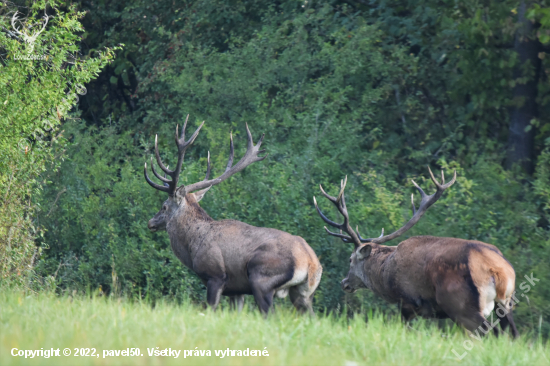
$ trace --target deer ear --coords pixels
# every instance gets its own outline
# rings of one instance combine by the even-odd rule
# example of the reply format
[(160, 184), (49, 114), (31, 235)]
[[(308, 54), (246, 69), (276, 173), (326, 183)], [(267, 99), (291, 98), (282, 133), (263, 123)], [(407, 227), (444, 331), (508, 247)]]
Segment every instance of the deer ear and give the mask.
[(212, 186), (210, 186), (204, 189), (193, 193), (197, 202), (198, 202), (203, 198), (206, 193)]
[(362, 259), (367, 258), (370, 254), (372, 250), (372, 246), (368, 244), (357, 249), (357, 259), (361, 260)]

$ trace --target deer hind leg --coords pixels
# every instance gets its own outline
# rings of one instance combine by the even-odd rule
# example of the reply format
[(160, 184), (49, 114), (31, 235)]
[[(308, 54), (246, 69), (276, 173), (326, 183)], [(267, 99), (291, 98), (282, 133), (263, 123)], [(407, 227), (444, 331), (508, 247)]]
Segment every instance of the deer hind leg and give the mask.
[(244, 295), (235, 295), (229, 297), (229, 301), (230, 309), (232, 310), (236, 310), (240, 313), (242, 311), (244, 304)]
[(247, 272), (249, 281), (253, 295), (262, 313), (267, 314), (272, 306), (274, 294), (276, 290), (280, 290), (282, 286), (291, 280), (294, 274), (294, 265), (291, 258), (287, 258), (275, 251), (267, 245), (262, 245), (256, 249), (254, 254), (251, 258), (247, 265)]
[(496, 312), (500, 319), (500, 323), (502, 331), (505, 332), (509, 325), (511, 329), (511, 333), (513, 338), (517, 338), (519, 334), (514, 322), (512, 309), (513, 305), (513, 301), (512, 300), (514, 292), (515, 282), (515, 278), (503, 276), (501, 276), (498, 286), (497, 291), (497, 299), (496, 299), (498, 303), (497, 307)]
[(276, 289), (289, 280), (287, 273), (280, 274), (272, 273), (266, 273), (266, 267), (260, 267), (258, 268), (249, 269), (249, 280), (253, 295), (262, 313), (267, 314), (272, 307), (273, 299)]
[(312, 294), (309, 294), (309, 287), (306, 283), (296, 286), (289, 288), (289, 296), (292, 303), (298, 311), (303, 312), (307, 312), (311, 315), (314, 314), (312, 306)]
[(260, 310), (263, 314), (267, 315), (270, 310), (272, 306), (274, 293), (275, 293), (274, 289), (268, 289), (272, 286), (266, 286), (266, 279), (256, 279), (255, 281), (251, 282), (252, 292), (258, 306)]
[(403, 304), (402, 302), (401, 307), (401, 318), (403, 322), (408, 323), (414, 319), (417, 315), (413, 307), (409, 304)]
[(296, 270), (290, 284), (296, 284), (289, 289), (290, 300), (298, 311), (303, 312), (307, 311), (310, 315), (314, 315), (312, 304), (314, 293), (319, 284), (322, 273), (322, 267), (317, 263), (310, 263), (307, 270)]
[(509, 311), (504, 317), (500, 318), (500, 325), (503, 332), (505, 332), (509, 325), (511, 329), (511, 333), (513, 338), (517, 338), (519, 334), (519, 333), (515, 325), (513, 318), (512, 310), (510, 309)]
[(471, 280), (468, 275), (464, 276), (457, 273), (452, 273), (444, 275), (440, 275), (436, 283), (436, 300), (439, 307), (456, 323), (477, 335), (482, 336), (486, 334), (490, 331), (491, 325), (481, 313), (479, 303), (479, 292)]

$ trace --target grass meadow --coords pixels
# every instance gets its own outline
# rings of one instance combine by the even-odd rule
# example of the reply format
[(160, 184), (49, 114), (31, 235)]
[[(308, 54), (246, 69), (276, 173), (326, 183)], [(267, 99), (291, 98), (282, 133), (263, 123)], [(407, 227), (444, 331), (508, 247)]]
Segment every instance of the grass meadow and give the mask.
[[(241, 314), (223, 309), (213, 312), (191, 304), (156, 303), (154, 307), (146, 303), (99, 297), (61, 297), (45, 293), (35, 295), (6, 291), (0, 293), (0, 365), (11, 365), (340, 365), (344, 366), (371, 365), (550, 365), (550, 349), (546, 343), (524, 334), (519, 340), (513, 341), (507, 336), (496, 338), (492, 336), (477, 341), (455, 326), (449, 330), (440, 329), (432, 322), (417, 321), (410, 327), (398, 321), (375, 315), (366, 320), (358, 315), (354, 319), (319, 315), (314, 318), (298, 314), (286, 307), (279, 307), (265, 320), (256, 309), (246, 308)], [(21, 350), (60, 349), (61, 357), (39, 358), (15, 357), (11, 355), (13, 347)], [(270, 356), (215, 356), (215, 350), (267, 350)], [(103, 350), (123, 350), (129, 348), (139, 348), (142, 356), (118, 356), (103, 358)], [(182, 350), (178, 357), (148, 356), (148, 349), (162, 349)], [(99, 356), (74, 357), (75, 348), (94, 348)], [(211, 350), (211, 356), (184, 356), (184, 350)], [(64, 348), (71, 349), (72, 356), (62, 356)], [(467, 352), (461, 360), (453, 353), (453, 348), (459, 356)]]

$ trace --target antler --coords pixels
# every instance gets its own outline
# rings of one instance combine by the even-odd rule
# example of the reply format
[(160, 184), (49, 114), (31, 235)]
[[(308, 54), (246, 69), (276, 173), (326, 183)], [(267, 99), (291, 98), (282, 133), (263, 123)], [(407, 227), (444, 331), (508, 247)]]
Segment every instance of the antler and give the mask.
[[(32, 44), (36, 39), (45, 29), (48, 23), (49, 17), (45, 12), (44, 17), (43, 15), (44, 22), (41, 29), (35, 33), (31, 35), (25, 33), (24, 31), (22, 32), (16, 27), (15, 22), (21, 19), (17, 18), (17, 16), (18, 12), (16, 11), (12, 17), (11, 22), (12, 28), (14, 29), (15, 33), (23, 37), (26, 42), (30, 44)], [(30, 32), (30, 27), (29, 30)]]
[(204, 120), (201, 124), (189, 139), (190, 140), (185, 141), (185, 132), (189, 116), (189, 114), (185, 121), (180, 138), (178, 138), (178, 125), (176, 126), (175, 139), (178, 150), (178, 161), (176, 167), (173, 171), (168, 169), (162, 162), (160, 156), (158, 148), (158, 135), (155, 136), (155, 153), (157, 162), (159, 166), (171, 179), (159, 175), (154, 168), (151, 158), (151, 166), (154, 175), (165, 184), (161, 185), (155, 183), (151, 181), (147, 174), (147, 167), (146, 162), (144, 168), (144, 175), (147, 182), (154, 188), (166, 192), (171, 196), (173, 196), (177, 187), (179, 176), (185, 153), (188, 147), (193, 143), (204, 123)]
[(15, 21), (20, 19), (17, 18), (17, 16), (18, 12), (16, 11), (12, 17), (11, 22), (12, 27), (17, 34), (23, 36), (24, 34), (18, 30), (15, 24)]
[[(347, 175), (344, 180), (341, 180), (341, 188), (337, 197), (334, 197), (327, 194), (320, 184), (320, 190), (325, 197), (335, 205), (344, 218), (344, 222), (341, 224), (334, 222), (326, 217), (321, 211), (318, 206), (315, 196), (313, 198), (317, 211), (323, 220), (328, 224), (339, 229), (340, 229), (340, 234), (329, 231), (326, 226), (324, 227), (328, 234), (341, 238), (344, 242), (348, 243), (353, 242), (356, 249), (360, 244), (359, 235), (353, 230), (349, 224), (349, 218), (345, 201), (344, 190), (347, 183)], [(349, 236), (342, 234), (342, 230), (348, 233)]]
[[(230, 133), (230, 152), (228, 162), (224, 173), (216, 178), (209, 180), (211, 169), (210, 154), (208, 151), (207, 166), (207, 172), (204, 180), (184, 187), (186, 193), (188, 193), (216, 185), (255, 162), (265, 159), (267, 155), (260, 157), (257, 155), (266, 151), (264, 150), (259, 150), (265, 135), (263, 133), (256, 145), (254, 145), (252, 136), (246, 123), (246, 128), (248, 140), (248, 144), (246, 153), (235, 166), (233, 166), (234, 152), (234, 147), (232, 135)], [(152, 165), (152, 171), (156, 177), (169, 186), (161, 186), (151, 181), (147, 175), (146, 166), (144, 171), (147, 182), (156, 189), (167, 192), (172, 196), (176, 190), (178, 178), (186, 149), (195, 139), (204, 122), (199, 127), (188, 141), (184, 141), (186, 121), (182, 132), (182, 137), (178, 141), (176, 127), (176, 141), (179, 153), (178, 164), (175, 170), (171, 171), (163, 165), (158, 152), (157, 141), (157, 137), (155, 140), (155, 150), (158, 166), (166, 173), (172, 177), (171, 180), (159, 175)]]
[(432, 205), (440, 198), (444, 191), (452, 185), (456, 180), (456, 169), (454, 172), (454, 177), (449, 183), (445, 184), (445, 180), (443, 172), (441, 172), (442, 178), (442, 183), (437, 182), (430, 168), (428, 167), (431, 178), (437, 189), (435, 193), (429, 196), (412, 180), (412, 182), (419, 191), (422, 197), (418, 211), (414, 204), (414, 195), (411, 195), (411, 199), (413, 216), (406, 224), (396, 231), (388, 235), (384, 236), (384, 229), (379, 237), (375, 238), (362, 238), (357, 227), (355, 232), (349, 224), (349, 219), (345, 203), (344, 190), (347, 179), (341, 183), (341, 189), (337, 198), (327, 195), (321, 186), (320, 187), (322, 192), (329, 200), (335, 204), (339, 211), (344, 217), (344, 224), (338, 224), (327, 218), (320, 210), (314, 196), (314, 202), (317, 210), (322, 219), (328, 224), (348, 233), (349, 236), (332, 232), (325, 227), (325, 230), (331, 235), (339, 237), (345, 242), (353, 242), (356, 248), (363, 243), (371, 243), (381, 244), (400, 236), (414, 226), (420, 219), (431, 205)]

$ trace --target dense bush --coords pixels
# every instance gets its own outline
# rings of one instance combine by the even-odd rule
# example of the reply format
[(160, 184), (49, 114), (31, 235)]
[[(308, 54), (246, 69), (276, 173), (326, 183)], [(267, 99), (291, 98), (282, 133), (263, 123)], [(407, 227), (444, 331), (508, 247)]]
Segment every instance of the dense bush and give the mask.
[(57, 1), (37, 1), (29, 4), (28, 8), (2, 2), (0, 10), (0, 195), (2, 202), (0, 209), (0, 278), (2, 282), (18, 285), (27, 285), (35, 261), (40, 255), (42, 247), (36, 247), (34, 239), (39, 235), (41, 229), (35, 222), (38, 207), (33, 199), (46, 182), (43, 174), (47, 167), (55, 171), (62, 154), (55, 154), (55, 147), (64, 141), (63, 133), (58, 128), (70, 109), (78, 102), (78, 94), (85, 93), (84, 83), (89, 82), (113, 56), (110, 50), (90, 58), (78, 58), (78, 34), (82, 29), (79, 19), (84, 15), (71, 8), (66, 11), (59, 10)]
[[(319, 195), (318, 184), (335, 193), (339, 180), (348, 175), (347, 199), (352, 225), (358, 224), (363, 235), (375, 236), (383, 226), (387, 233), (401, 226), (411, 216), (409, 197), (414, 190), (409, 178), (413, 178), (428, 191), (433, 189), (425, 167), (442, 168), (449, 177), (456, 168), (459, 180), (405, 237), (426, 234), (480, 240), (497, 245), (515, 267), (519, 281), (532, 272), (541, 281), (517, 308), (517, 322), (524, 328), (549, 330), (549, 205), (548, 183), (550, 156), (542, 127), (538, 137), (539, 160), (533, 179), (519, 170), (502, 169), (508, 119), (506, 90), (493, 97), (503, 103), (496, 109), (479, 101), (463, 106), (466, 99), (490, 93), (480, 82), (467, 97), (465, 74), (457, 65), (474, 54), (464, 51), (452, 63), (440, 68), (438, 59), (429, 54), (411, 52), (410, 41), (397, 41), (389, 22), (389, 16), (372, 25), (368, 14), (389, 14), (359, 11), (348, 6), (308, 5), (291, 1), (263, 8), (250, 5), (221, 18), (217, 12), (225, 2), (210, 8), (200, 1), (175, 9), (163, 2), (153, 5), (137, 3), (116, 12), (97, 9), (120, 28), (108, 36), (119, 41), (136, 38), (121, 56), (108, 84), (95, 84), (90, 87), (106, 99), (99, 102), (92, 98), (81, 104), (86, 121), (71, 120), (63, 126), (69, 142), (62, 168), (49, 178), (55, 183), (44, 187), (40, 225), (48, 230), (41, 242), (50, 247), (39, 265), (40, 274), (54, 275), (60, 290), (97, 290), (118, 295), (202, 299), (204, 292), (197, 277), (182, 266), (172, 253), (166, 233), (150, 233), (145, 225), (166, 197), (148, 186), (142, 176), (143, 163), (151, 157), (154, 135), (158, 133), (161, 153), (166, 161), (174, 165), (173, 130), (190, 114), (190, 130), (206, 119), (205, 126), (187, 156), (180, 182), (187, 184), (203, 178), (208, 150), (212, 156), (214, 173), (221, 171), (228, 153), (228, 134), (234, 132), (237, 157), (245, 151), (244, 123), (248, 122), (254, 136), (264, 133), (269, 157), (209, 191), (201, 204), (214, 219), (234, 218), (258, 226), (274, 227), (301, 236), (314, 248), (324, 267), (323, 279), (315, 298), (315, 308), (339, 311), (345, 306), (352, 311), (374, 306), (395, 312), (368, 291), (346, 296), (338, 285), (346, 272), (351, 247), (326, 235), (312, 202), (313, 195)], [(477, 36), (454, 28), (452, 35), (466, 39)], [(512, 77), (508, 63), (495, 77)], [(336, 219), (338, 215), (320, 198), (321, 207)], [(152, 21), (150, 11), (158, 11)]]

